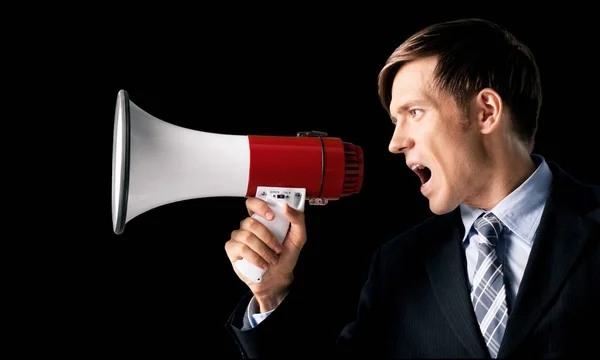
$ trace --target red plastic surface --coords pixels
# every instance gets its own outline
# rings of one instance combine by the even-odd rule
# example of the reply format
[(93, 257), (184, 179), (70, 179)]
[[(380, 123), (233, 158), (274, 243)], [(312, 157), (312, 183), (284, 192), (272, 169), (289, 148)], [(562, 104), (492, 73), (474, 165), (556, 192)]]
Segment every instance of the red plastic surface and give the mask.
[(292, 187), (305, 188), (307, 192), (307, 198), (320, 198), (332, 200), (359, 192), (362, 185), (363, 173), (363, 159), (361, 147), (343, 142), (340, 138), (326, 137), (256, 136), (250, 135), (249, 139), (250, 153), (250, 171), (247, 192), (247, 196), (255, 196), (257, 186)]

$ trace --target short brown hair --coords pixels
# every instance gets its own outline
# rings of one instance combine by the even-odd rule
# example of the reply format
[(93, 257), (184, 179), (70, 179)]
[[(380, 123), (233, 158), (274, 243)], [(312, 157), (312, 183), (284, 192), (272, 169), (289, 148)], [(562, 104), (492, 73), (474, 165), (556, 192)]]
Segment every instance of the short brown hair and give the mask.
[(539, 71), (534, 57), (530, 49), (518, 40), (502, 26), (482, 19), (461, 19), (435, 24), (424, 28), (407, 39), (393, 52), (380, 72), (378, 77), (379, 97), (386, 111), (390, 112), (391, 88), (396, 73), (401, 66), (407, 62), (425, 57), (436, 56), (438, 61), (435, 71), (434, 85), (439, 89), (451, 95), (460, 107), (466, 111), (469, 102), (482, 88), (490, 87), (499, 93), (512, 115), (514, 125), (520, 137), (528, 144), (532, 144), (537, 130), (539, 113), (542, 101), (542, 95)]

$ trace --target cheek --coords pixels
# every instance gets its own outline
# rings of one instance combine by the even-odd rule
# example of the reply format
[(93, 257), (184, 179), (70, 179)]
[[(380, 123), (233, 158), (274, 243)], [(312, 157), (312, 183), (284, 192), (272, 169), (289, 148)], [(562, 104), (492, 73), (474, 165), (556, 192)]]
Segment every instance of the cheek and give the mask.
[(472, 161), (470, 158), (468, 148), (465, 144), (464, 139), (457, 136), (440, 136), (432, 142), (432, 147), (433, 155), (436, 159), (436, 163), (441, 173), (440, 175), (448, 182), (453, 183), (458, 187), (466, 175), (471, 173)]
[(443, 178), (448, 182), (454, 182), (460, 179), (462, 174), (468, 170), (469, 163), (468, 154), (469, 143), (467, 138), (468, 134), (458, 126), (459, 119), (450, 117), (433, 117), (422, 123), (424, 126), (419, 129), (422, 139), (427, 139), (427, 146), (431, 156), (438, 169), (439, 176)]

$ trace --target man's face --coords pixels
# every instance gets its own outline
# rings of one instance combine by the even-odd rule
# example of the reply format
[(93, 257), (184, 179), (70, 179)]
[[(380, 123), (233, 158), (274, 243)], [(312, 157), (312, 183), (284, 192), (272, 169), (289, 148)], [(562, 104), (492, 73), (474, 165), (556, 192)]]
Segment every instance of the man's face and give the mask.
[(410, 62), (402, 66), (396, 75), (393, 84), (390, 112), (396, 126), (388, 149), (393, 153), (404, 153), (407, 165), (421, 178), (421, 193), (429, 199), (430, 208), (433, 213), (442, 214), (452, 211), (461, 203), (481, 189), (482, 179), (477, 176), (483, 153), (480, 134), (477, 130), (477, 126), (467, 126), (468, 119), (450, 96), (432, 88), (430, 85), (433, 80), (434, 70), (437, 62), (436, 58), (426, 58)]

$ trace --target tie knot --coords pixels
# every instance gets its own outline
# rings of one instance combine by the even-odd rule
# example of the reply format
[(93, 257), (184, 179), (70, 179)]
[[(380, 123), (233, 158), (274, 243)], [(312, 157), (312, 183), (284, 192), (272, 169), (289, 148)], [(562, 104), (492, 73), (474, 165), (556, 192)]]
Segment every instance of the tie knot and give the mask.
[(492, 213), (488, 213), (479, 217), (475, 222), (474, 226), (476, 230), (481, 236), (481, 241), (486, 243), (491, 246), (496, 246), (499, 236), (504, 227), (501, 221)]

